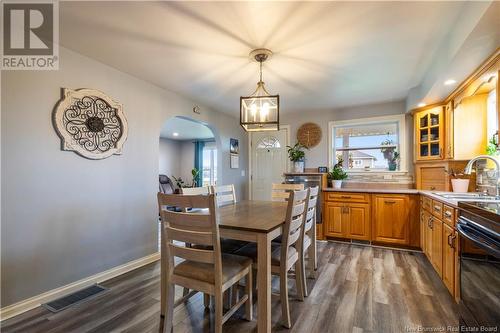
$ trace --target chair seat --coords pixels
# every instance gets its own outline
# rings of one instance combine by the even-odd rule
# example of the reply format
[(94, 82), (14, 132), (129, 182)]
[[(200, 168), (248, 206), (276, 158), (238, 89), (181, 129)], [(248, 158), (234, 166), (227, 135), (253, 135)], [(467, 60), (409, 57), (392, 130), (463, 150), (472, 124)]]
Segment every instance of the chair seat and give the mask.
[[(186, 260), (175, 266), (173, 273), (176, 275), (213, 284), (215, 283), (215, 272), (214, 265)], [(224, 283), (231, 279), (236, 275), (249, 267), (252, 263), (251, 259), (241, 256), (230, 254), (223, 254), (221, 255), (222, 263), (222, 283)]]
[[(250, 243), (234, 253), (240, 256), (244, 256), (250, 258), (255, 262), (257, 262), (258, 255), (257, 251), (257, 247), (255, 243)], [(279, 266), (281, 258), (281, 245), (271, 243), (271, 266)], [(288, 251), (288, 258), (292, 258), (292, 257), (297, 255), (297, 251), (292, 245)]]

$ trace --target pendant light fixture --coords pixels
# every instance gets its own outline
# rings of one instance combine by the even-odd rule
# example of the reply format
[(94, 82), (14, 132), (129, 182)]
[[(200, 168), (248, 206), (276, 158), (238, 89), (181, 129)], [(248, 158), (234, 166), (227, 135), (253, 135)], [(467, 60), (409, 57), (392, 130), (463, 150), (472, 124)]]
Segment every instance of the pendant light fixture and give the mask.
[(247, 132), (256, 131), (266, 131), (279, 130), (279, 95), (271, 95), (266, 89), (262, 77), (262, 65), (264, 61), (268, 60), (272, 53), (269, 49), (257, 49), (250, 52), (250, 57), (259, 63), (260, 69), (260, 79), (254, 92), (249, 97), (240, 97), (240, 124)]

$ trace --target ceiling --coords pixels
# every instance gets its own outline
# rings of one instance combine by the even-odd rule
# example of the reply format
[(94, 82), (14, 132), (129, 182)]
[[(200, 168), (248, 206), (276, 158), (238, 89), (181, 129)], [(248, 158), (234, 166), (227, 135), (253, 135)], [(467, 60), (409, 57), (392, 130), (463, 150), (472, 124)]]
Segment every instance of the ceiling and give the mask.
[[(174, 140), (178, 140), (209, 139), (214, 138), (214, 135), (210, 128), (198, 122), (178, 117), (175, 117), (168, 120), (163, 126), (160, 133), (160, 137)], [(174, 132), (178, 134), (178, 136), (173, 136)]]
[(264, 80), (269, 91), (280, 94), (280, 108), (283, 113), (330, 108), (405, 99), (410, 89), (420, 84), (437, 51), (449, 32), (463, 8), (463, 2), (100, 2), (60, 2), (60, 29), (62, 45), (164, 88), (172, 90), (215, 109), (237, 116), (239, 112), (239, 97), (253, 92), (258, 78), (258, 66), (247, 57), (252, 49), (262, 47), (271, 49), (275, 54), (264, 66)]

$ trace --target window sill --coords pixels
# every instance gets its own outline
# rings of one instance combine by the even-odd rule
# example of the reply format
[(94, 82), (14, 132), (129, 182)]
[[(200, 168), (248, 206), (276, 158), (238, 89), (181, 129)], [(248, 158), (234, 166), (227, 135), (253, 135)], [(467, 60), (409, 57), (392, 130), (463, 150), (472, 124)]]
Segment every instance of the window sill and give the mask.
[(364, 175), (362, 174), (370, 175), (374, 175), (381, 174), (385, 175), (388, 174), (397, 175), (401, 175), (408, 174), (408, 171), (395, 171), (375, 170), (371, 171), (363, 170), (356, 171), (358, 170), (346, 170), (346, 173), (349, 174)]

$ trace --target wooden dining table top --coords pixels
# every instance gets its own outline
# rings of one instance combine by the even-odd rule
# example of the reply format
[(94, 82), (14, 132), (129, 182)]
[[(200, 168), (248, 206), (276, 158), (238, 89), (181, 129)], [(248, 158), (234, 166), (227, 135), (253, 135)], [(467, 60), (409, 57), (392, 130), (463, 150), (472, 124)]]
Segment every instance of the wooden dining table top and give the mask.
[(224, 206), (219, 208), (217, 216), (220, 228), (237, 229), (237, 230), (246, 231), (267, 233), (280, 226), (284, 223), (286, 215), (287, 206), (287, 202), (267, 201), (244, 200), (233, 204)]

